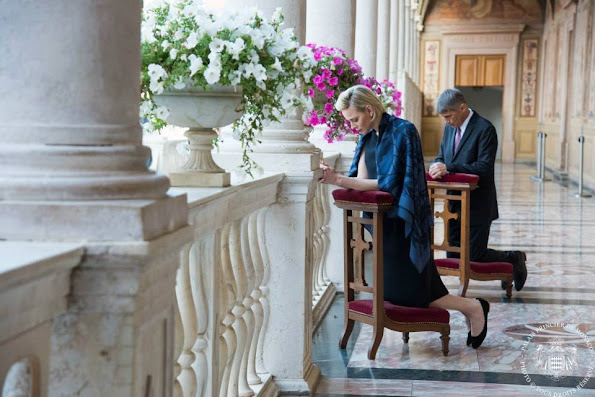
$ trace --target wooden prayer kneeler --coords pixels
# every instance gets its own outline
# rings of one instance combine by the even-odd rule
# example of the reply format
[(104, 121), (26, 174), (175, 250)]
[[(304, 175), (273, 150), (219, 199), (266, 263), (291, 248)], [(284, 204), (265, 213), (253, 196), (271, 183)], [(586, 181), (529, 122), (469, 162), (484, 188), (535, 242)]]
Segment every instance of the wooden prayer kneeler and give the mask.
[[(435, 259), (434, 261), (440, 275), (449, 275), (458, 276), (460, 280), (458, 295), (464, 297), (466, 293), (470, 279), (481, 281), (498, 280), (504, 281), (506, 285), (506, 294), (509, 299), (512, 293), (513, 269), (512, 264), (505, 262), (495, 262), (483, 263), (470, 261), (470, 192), (478, 187), (479, 176), (470, 174), (457, 173), (444, 175), (441, 179), (435, 180), (426, 173), (427, 184), (431, 208), (434, 209), (436, 199), (444, 199), (444, 207), (441, 212), (435, 211), (434, 217), (443, 219), (444, 241), (440, 244), (434, 244), (434, 227), (431, 234), (432, 247), (432, 257), (435, 250), (459, 253), (460, 258), (451, 258)], [(448, 223), (449, 219), (458, 219), (459, 214), (449, 211), (449, 201), (460, 201), (461, 213), (460, 226), (460, 247), (450, 246), (448, 239), (449, 234)], [(461, 195), (447, 194), (446, 190), (459, 192)]]
[[(340, 349), (345, 349), (356, 320), (373, 326), (373, 339), (368, 351), (368, 358), (373, 360), (382, 339), (385, 327), (392, 330), (403, 333), (403, 339), (406, 344), (409, 339), (409, 332), (424, 331), (435, 331), (441, 333), (442, 349), (444, 356), (448, 355), (449, 348), (450, 316), (447, 310), (435, 308), (418, 308), (398, 306), (384, 300), (383, 253), (383, 220), (385, 212), (391, 208), (394, 200), (391, 194), (380, 191), (359, 191), (347, 189), (340, 189), (333, 191), (336, 206), (344, 210), (344, 276), (345, 300), (344, 304), (345, 316), (344, 330), (339, 342)], [(373, 254), (373, 276), (372, 287), (366, 282), (364, 274), (364, 251), (371, 250)], [(364, 225), (372, 225), (374, 233), (372, 243), (364, 241)], [(372, 294), (372, 299), (355, 300), (355, 292), (366, 292)], [(363, 218), (359, 215), (359, 211), (372, 212), (372, 219)], [(356, 224), (356, 232), (353, 236), (353, 224)], [(357, 255), (357, 273), (355, 259)]]

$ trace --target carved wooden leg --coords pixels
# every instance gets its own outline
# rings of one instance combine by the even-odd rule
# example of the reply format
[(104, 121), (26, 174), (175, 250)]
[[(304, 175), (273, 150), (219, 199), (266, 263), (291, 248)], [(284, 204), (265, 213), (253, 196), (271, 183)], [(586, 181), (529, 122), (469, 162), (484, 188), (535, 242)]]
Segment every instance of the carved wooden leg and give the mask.
[(408, 343), (409, 339), (409, 332), (402, 332), (402, 338), (404, 343)]
[(512, 282), (508, 282), (506, 285), (506, 294), (507, 298), (511, 298), (512, 294), (512, 288), (513, 284)]
[(374, 330), (374, 334), (372, 343), (368, 351), (368, 359), (373, 360), (374, 360), (379, 346), (383, 337), (383, 335), (384, 327), (376, 327)]
[(467, 289), (468, 289), (469, 282), (469, 278), (464, 278), (466, 279), (460, 278), (460, 286), (458, 291), (458, 295), (462, 297), (465, 297)]
[(441, 331), (441, 332), (442, 350), (444, 356), (447, 356), (449, 352), (449, 341), (450, 339), (449, 334), (450, 330), (448, 329)]
[(343, 333), (340, 339), (339, 344), (340, 349), (345, 349), (348, 341), (353, 330), (355, 321), (351, 319), (346, 319)]

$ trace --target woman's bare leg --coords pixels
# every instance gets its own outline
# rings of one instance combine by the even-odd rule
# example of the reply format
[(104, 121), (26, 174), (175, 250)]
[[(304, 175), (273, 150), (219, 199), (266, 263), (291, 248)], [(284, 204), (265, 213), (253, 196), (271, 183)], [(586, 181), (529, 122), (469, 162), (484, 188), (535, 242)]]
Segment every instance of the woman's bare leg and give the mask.
[(464, 314), (471, 324), (471, 335), (476, 336), (480, 334), (483, 329), (485, 321), (483, 311), (481, 304), (477, 299), (465, 298), (454, 295), (448, 294), (430, 303), (429, 306), (449, 310), (457, 310)]

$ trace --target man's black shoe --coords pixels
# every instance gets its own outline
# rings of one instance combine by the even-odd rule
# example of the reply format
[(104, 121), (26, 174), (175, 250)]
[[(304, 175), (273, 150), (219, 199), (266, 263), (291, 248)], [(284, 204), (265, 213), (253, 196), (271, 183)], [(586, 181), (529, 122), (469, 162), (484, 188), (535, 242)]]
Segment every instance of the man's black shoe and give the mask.
[(523, 287), (527, 278), (526, 255), (523, 251), (512, 251), (511, 255), (513, 258), (513, 275), (515, 290), (520, 291)]

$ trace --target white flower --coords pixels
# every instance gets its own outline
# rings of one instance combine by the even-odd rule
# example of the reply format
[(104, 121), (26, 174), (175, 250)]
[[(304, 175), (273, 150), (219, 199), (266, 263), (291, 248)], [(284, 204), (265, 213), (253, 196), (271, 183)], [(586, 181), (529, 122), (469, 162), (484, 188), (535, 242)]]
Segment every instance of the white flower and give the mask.
[(185, 36), (185, 34), (182, 28), (179, 28), (174, 35), (174, 39), (177, 41), (182, 40)]
[(167, 108), (163, 106), (164, 107), (158, 107), (154, 112), (156, 116), (157, 117), (162, 120), (166, 120), (169, 115), (170, 114), (168, 109)]
[(253, 42), (254, 44), (259, 50), (263, 48), (265, 43), (265, 38), (261, 35), (260, 34), (258, 35), (253, 36)]
[(251, 50), (250, 56), (251, 58), (251, 62), (255, 64), (259, 63), (260, 59), (259, 55), (258, 54), (255, 50)]
[(302, 60), (307, 60), (311, 58), (313, 59), (313, 54), (310, 48), (309, 48), (305, 46), (302, 46), (298, 49), (297, 54), (298, 58)]
[(221, 70), (216, 68), (210, 67), (209, 67), (204, 71), (204, 76), (208, 84), (214, 84), (218, 82), (220, 78), (220, 76)]
[(161, 45), (163, 49), (163, 50), (167, 50), (171, 44), (169, 41), (165, 40), (164, 40)]
[(282, 9), (281, 7), (277, 7), (271, 18), (272, 23), (273, 22), (276, 22), (280, 20), (282, 17)]
[(188, 58), (190, 61), (190, 76), (192, 76), (196, 73), (202, 68), (203, 64), (202, 58), (198, 57), (194, 54), (191, 54)]
[(238, 70), (235, 71), (234, 71), (230, 74), (229, 78), (232, 85), (237, 85), (239, 84), (241, 80), (242, 72)]
[(215, 56), (211, 57), (212, 53), (209, 56), (210, 61), (209, 63), (209, 67), (212, 67), (221, 69), (222, 67), (221, 59), (219, 56)]
[(186, 54), (182, 54), (180, 57), (181, 60), (186, 61), (187, 61), (188, 57)]
[(272, 66), (272, 68), (278, 71), (282, 72), (283, 70), (282, 65), (279, 59), (277, 58), (275, 58), (275, 62)]
[(259, 64), (257, 65), (256, 65), (254, 69), (253, 74), (256, 80), (261, 81), (263, 81), (267, 79), (266, 68), (263, 66)]
[(157, 81), (167, 76), (167, 74), (165, 70), (161, 65), (155, 64), (150, 64), (148, 67), (148, 74), (151, 80), (156, 82)]
[(149, 89), (154, 93), (158, 95), (164, 92), (164, 83), (162, 82), (155, 82), (151, 81)]
[(171, 49), (169, 54), (171, 59), (174, 60), (175, 60), (178, 52), (178, 50), (174, 48)]
[(224, 41), (218, 38), (214, 38), (209, 45), (209, 47), (212, 53), (221, 53), (224, 49)]
[(141, 116), (147, 115), (152, 109), (153, 106), (152, 105), (151, 101), (143, 101), (140, 106), (140, 112)]
[(255, 65), (251, 63), (246, 63), (248, 64), (242, 64), (240, 67), (243, 72), (245, 78), (248, 78), (254, 73), (255, 69)]
[(283, 109), (287, 110), (293, 106), (293, 99), (294, 99), (293, 95), (287, 92), (285, 92), (282, 97), (280, 102), (283, 108)]
[(187, 48), (190, 49), (194, 48), (198, 43), (198, 36), (196, 32), (192, 32), (188, 37), (183, 45)]

